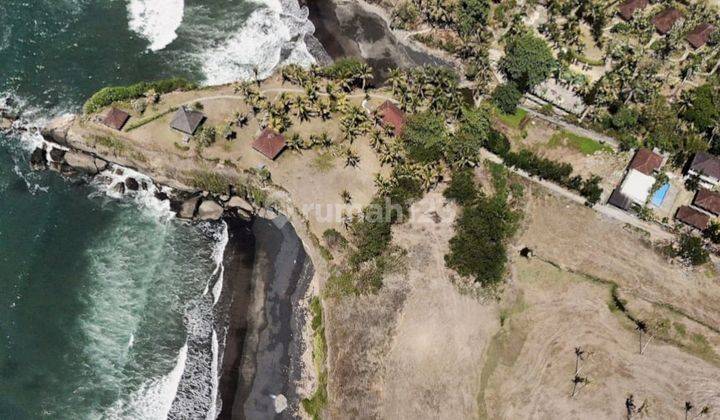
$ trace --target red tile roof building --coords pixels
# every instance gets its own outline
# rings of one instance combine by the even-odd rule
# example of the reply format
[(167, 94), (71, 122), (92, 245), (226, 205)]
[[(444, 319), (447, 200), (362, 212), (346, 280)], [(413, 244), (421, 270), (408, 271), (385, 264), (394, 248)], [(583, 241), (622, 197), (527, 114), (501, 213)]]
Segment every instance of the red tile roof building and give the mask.
[(649, 4), (649, 0), (627, 0), (621, 4), (618, 8), (620, 14), (623, 19), (627, 21), (632, 19), (633, 16), (636, 11), (644, 9)]
[(406, 117), (404, 112), (400, 109), (391, 101), (387, 100), (381, 105), (378, 109), (382, 118), (384, 125), (393, 127), (397, 136), (401, 135), (405, 125), (406, 121)]
[(720, 193), (712, 191), (705, 189), (700, 189), (697, 193), (694, 199), (693, 204), (698, 207), (716, 215), (720, 215)]
[(682, 13), (677, 9), (673, 7), (669, 7), (664, 10), (656, 15), (652, 20), (652, 22), (658, 32), (663, 35), (667, 34), (672, 28), (678, 20), (682, 19), (683, 17)]
[(269, 128), (265, 128), (258, 138), (253, 142), (252, 147), (269, 159), (274, 160), (282, 153), (286, 146), (286, 141), (284, 136)]
[(110, 110), (104, 119), (103, 124), (118, 131), (122, 130), (122, 129), (129, 119), (130, 115), (123, 111), (113, 107)]
[(704, 230), (709, 226), (710, 216), (691, 207), (687, 206), (681, 206), (678, 210), (676, 214), (676, 219), (686, 224), (696, 228), (700, 230)]
[(638, 150), (630, 163), (630, 169), (634, 169), (646, 175), (651, 175), (662, 167), (663, 157), (646, 148), (642, 148)]
[(710, 37), (716, 30), (715, 26), (707, 23), (703, 23), (698, 25), (690, 32), (686, 36), (686, 40), (696, 49), (701, 47), (706, 44)]

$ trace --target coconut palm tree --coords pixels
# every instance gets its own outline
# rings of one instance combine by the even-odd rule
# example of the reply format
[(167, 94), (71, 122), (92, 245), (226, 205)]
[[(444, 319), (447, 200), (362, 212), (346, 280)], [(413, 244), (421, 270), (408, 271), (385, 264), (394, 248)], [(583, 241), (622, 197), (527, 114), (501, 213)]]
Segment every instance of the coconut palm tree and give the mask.
[(311, 112), (310, 106), (306, 99), (302, 97), (298, 97), (296, 104), (296, 115), (301, 122), (308, 121), (310, 120)]
[(362, 63), (359, 68), (358, 73), (354, 76), (361, 80), (361, 86), (363, 91), (366, 90), (367, 84), (368, 81), (374, 79), (373, 70), (369, 65), (365, 64), (367, 63)]
[(317, 113), (323, 121), (327, 121), (328, 120), (332, 117), (331, 110), (331, 104), (327, 101), (323, 100), (319, 100), (317, 104), (316, 109)]
[(340, 195), (341, 198), (344, 204), (348, 205), (352, 203), (352, 197), (350, 193), (346, 190), (343, 190)]
[(333, 140), (329, 135), (327, 132), (323, 131), (319, 136), (317, 139), (317, 142), (321, 147), (328, 148), (333, 145)]
[(580, 347), (575, 347), (574, 351), (575, 353), (576, 358), (575, 373), (577, 374), (579, 371), (579, 362), (584, 359), (585, 354), (586, 352)]
[(632, 416), (635, 412), (636, 408), (634, 400), (634, 397), (631, 393), (626, 399), (625, 403), (626, 411), (626, 416), (627, 420), (630, 420)]
[(574, 398), (578, 389), (578, 385), (587, 385), (589, 382), (588, 378), (579, 375), (579, 374), (575, 374), (572, 380), (573, 384), (573, 390), (572, 388), (571, 398)]
[(685, 420), (688, 420), (688, 417), (690, 413), (694, 407), (691, 401), (686, 401), (684, 405)]
[(313, 81), (310, 81), (305, 84), (305, 93), (310, 103), (315, 104), (317, 101), (319, 97), (318, 93), (319, 90), (318, 83)]
[(346, 167), (348, 166), (353, 167), (357, 167), (360, 162), (360, 157), (353, 151), (349, 148), (345, 151), (346, 163)]
[(295, 132), (285, 141), (289, 150), (300, 152), (303, 149), (304, 145), (304, 141), (299, 133)]
[(370, 145), (376, 152), (380, 146), (384, 143), (383, 132), (379, 129), (375, 129), (371, 132), (370, 139)]
[(639, 337), (639, 354), (641, 354), (642, 355), (644, 350), (643, 345), (643, 335), (648, 332), (647, 331), (647, 325), (645, 321), (639, 320), (635, 320), (636, 326), (636, 330), (638, 331)]

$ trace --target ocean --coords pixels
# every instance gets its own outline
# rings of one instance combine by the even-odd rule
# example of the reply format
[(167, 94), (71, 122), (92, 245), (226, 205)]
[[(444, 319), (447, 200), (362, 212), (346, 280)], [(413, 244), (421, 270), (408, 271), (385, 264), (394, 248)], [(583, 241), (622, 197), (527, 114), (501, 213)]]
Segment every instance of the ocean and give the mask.
[[(224, 223), (189, 224), (176, 221), (167, 207), (147, 193), (119, 199), (100, 185), (78, 178), (70, 179), (51, 172), (30, 172), (28, 154), (42, 140), (33, 129), (0, 136), (0, 419), (112, 419), (213, 418), (216, 414), (218, 348), (222, 346), (224, 330), (218, 328), (213, 309), (222, 292), (222, 253), (229, 237)], [(180, 75), (207, 85), (251, 78), (256, 70), (263, 77), (284, 63), (310, 64), (315, 61), (305, 40), (313, 31), (305, 10), (298, 7), (296, 0), (247, 1), (243, 0), (5, 0), (0, 3), (0, 106), (21, 114), (24, 127), (38, 126), (53, 116), (79, 110), (85, 98), (100, 87)]]

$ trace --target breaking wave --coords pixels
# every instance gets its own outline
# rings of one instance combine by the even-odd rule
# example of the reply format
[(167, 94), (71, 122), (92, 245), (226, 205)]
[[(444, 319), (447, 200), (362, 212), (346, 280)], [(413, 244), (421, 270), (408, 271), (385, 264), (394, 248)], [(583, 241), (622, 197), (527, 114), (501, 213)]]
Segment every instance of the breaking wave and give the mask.
[(200, 56), (200, 60), (207, 84), (212, 85), (228, 83), (239, 80), (248, 80), (256, 76), (263, 78), (270, 76), (278, 66), (292, 63), (307, 66), (316, 62), (314, 55), (310, 52), (306, 43), (306, 37), (314, 34), (315, 28), (308, 19), (309, 13), (307, 7), (300, 7), (297, 0), (259, 0), (260, 7), (253, 11), (239, 31), (215, 45), (210, 45)]
[(177, 30), (181, 24), (183, 19), (185, 6), (184, 0), (131, 0), (128, 4), (128, 10), (129, 26), (132, 31), (142, 36), (150, 42), (148, 48), (153, 51), (160, 51), (174, 41), (177, 37)]

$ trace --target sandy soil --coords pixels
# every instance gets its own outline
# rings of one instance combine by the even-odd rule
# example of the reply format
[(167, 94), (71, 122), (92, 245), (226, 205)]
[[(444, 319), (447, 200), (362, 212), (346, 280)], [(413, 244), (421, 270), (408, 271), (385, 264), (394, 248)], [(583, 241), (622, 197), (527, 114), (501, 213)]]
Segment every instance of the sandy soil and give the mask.
[[(495, 338), (498, 342), (496, 359), (488, 356), (485, 364), (494, 370), (484, 391), (488, 418), (624, 418), (626, 397), (632, 393), (638, 406), (647, 401), (649, 418), (682, 418), (684, 401), (692, 401), (698, 408), (706, 405), (717, 407), (720, 402), (720, 368), (668, 344), (652, 342), (641, 356), (638, 350), (638, 337), (628, 319), (610, 311), (607, 304), (609, 295), (607, 286), (588, 281), (536, 260), (515, 263), (517, 287), (522, 290), (523, 302), (517, 313), (511, 316), (500, 334)], [(576, 398), (570, 398), (575, 367), (574, 349), (578, 345), (588, 353), (586, 360), (580, 362), (580, 374), (591, 381), (587, 386), (580, 386)]]

